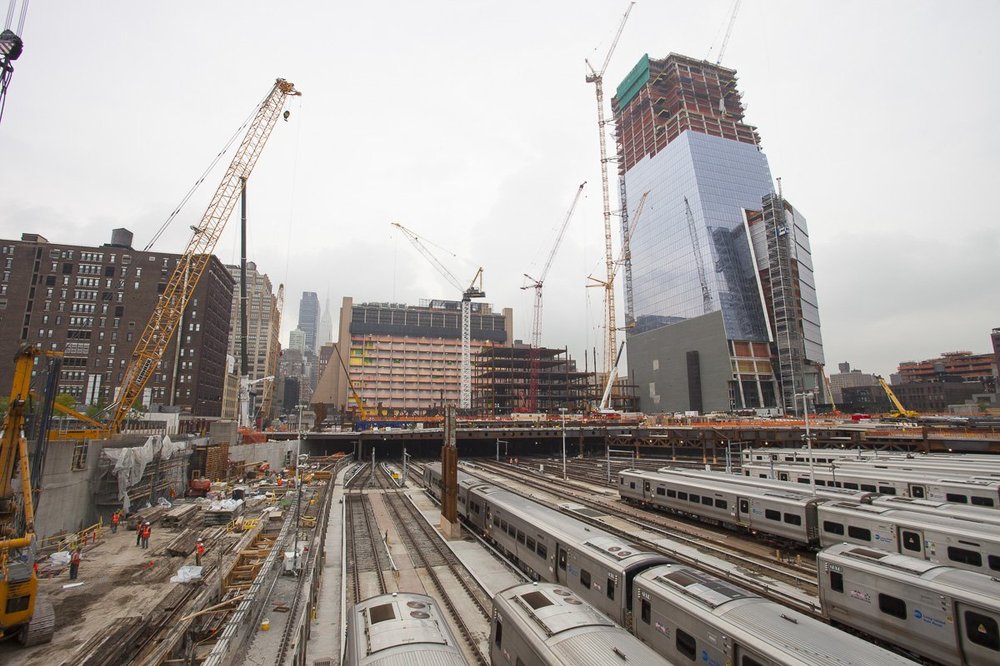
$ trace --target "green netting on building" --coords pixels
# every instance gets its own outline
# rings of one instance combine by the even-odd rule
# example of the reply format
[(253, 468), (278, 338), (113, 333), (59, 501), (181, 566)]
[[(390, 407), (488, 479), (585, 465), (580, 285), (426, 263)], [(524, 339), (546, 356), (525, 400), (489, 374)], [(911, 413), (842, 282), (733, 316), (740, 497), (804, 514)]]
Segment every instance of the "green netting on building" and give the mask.
[(646, 83), (649, 79), (649, 58), (648, 54), (644, 54), (640, 60), (633, 68), (617, 88), (615, 97), (619, 108), (626, 106)]

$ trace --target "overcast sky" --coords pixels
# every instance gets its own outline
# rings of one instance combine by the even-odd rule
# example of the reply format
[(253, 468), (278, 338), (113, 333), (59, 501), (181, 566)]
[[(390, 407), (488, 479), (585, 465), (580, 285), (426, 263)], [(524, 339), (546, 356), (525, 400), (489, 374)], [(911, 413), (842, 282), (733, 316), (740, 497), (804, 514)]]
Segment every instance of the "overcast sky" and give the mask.
[[(454, 253), (439, 256), (464, 283), (483, 265), (488, 303), (514, 309), (516, 338), (529, 339), (532, 301), (521, 274), (538, 274), (580, 181), (590, 181), (546, 282), (543, 345), (568, 348), (583, 366), (583, 352), (602, 343), (603, 300), (598, 290), (584, 288), (587, 274), (603, 272), (603, 230), (594, 86), (585, 83), (584, 57), (601, 62), (628, 3), (622, 0), (395, 2), (36, 2), (31, 4), (0, 130), (0, 238), (38, 232), (57, 243), (107, 243), (112, 227), (128, 227), (141, 249), (279, 75), (293, 81), (304, 94), (290, 103), (291, 119), (278, 124), (249, 183), (250, 259), (287, 289), (282, 341), (295, 325), (301, 291), (316, 291), (338, 309), (341, 298), (412, 303), (458, 295), (389, 224), (396, 220)], [(1000, 2), (744, 1), (722, 64), (738, 69), (748, 122), (758, 126), (773, 175), (782, 177), (784, 194), (809, 220), (828, 369), (845, 360), (862, 369), (890, 373), (900, 360), (929, 358), (948, 350), (988, 351), (990, 329), (1000, 325), (996, 190), (1000, 184), (998, 114)], [(608, 98), (642, 53), (658, 59), (674, 52), (715, 59), (732, 1), (646, 2), (636, 4), (605, 77)], [(216, 170), (156, 246), (159, 251), (180, 253), (222, 175)], [(238, 225), (234, 219), (216, 253), (227, 263), (238, 262)]]

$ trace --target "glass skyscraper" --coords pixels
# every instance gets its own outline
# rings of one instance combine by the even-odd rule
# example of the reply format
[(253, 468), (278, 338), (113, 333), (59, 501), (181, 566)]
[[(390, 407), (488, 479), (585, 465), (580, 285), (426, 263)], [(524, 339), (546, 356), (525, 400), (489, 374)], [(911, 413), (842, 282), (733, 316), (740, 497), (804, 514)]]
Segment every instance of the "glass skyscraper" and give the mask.
[[(728, 410), (746, 408), (782, 408), (794, 412), (794, 394), (810, 390), (822, 392), (822, 347), (805, 219), (775, 195), (772, 177), (755, 128), (743, 122), (743, 110), (733, 70), (673, 53), (661, 61), (644, 56), (619, 87), (612, 102), (616, 123), (624, 233), (634, 221), (625, 291), (630, 370), (639, 387), (644, 412)], [(648, 191), (642, 217), (630, 222), (628, 215)]]

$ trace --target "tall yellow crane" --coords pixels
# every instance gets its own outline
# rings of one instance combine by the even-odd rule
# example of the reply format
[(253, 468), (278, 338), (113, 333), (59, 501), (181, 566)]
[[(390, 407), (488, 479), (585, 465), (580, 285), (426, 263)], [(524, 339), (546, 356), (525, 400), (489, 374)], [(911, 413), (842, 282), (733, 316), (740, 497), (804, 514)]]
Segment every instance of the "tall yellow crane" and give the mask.
[(532, 326), (529, 392), (529, 411), (533, 412), (537, 410), (538, 387), (540, 368), (541, 327), (543, 306), (542, 299), (543, 284), (549, 270), (586, 184), (586, 180), (579, 185), (572, 203), (568, 211), (544, 266), (537, 280), (526, 274), (523, 276), (529, 280), (529, 284), (520, 289), (534, 289), (535, 293)]
[(886, 394), (895, 411), (891, 414), (895, 418), (915, 418), (919, 416), (918, 412), (906, 409), (899, 400), (886, 381), (880, 375), (875, 375), (875, 377)]
[(115, 413), (109, 424), (111, 432), (119, 432), (133, 404), (140, 396), (159, 363), (195, 290), (242, 191), (244, 182), (248, 179), (283, 109), (286, 97), (300, 95), (293, 83), (278, 78), (260, 106), (213, 197), (171, 275), (132, 353), (116, 403)]
[(630, 2), (599, 71), (595, 70), (589, 61), (585, 60), (589, 73), (586, 77), (586, 82), (594, 83), (598, 110), (603, 206), (603, 214), (605, 238), (606, 279), (605, 300), (606, 310), (604, 356), (606, 371), (610, 374), (616, 362), (613, 358), (617, 345), (617, 326), (613, 280), (613, 275), (615, 260), (612, 247), (612, 233), (607, 151), (604, 107), (603, 76), (619, 40), (626, 22), (635, 2)]

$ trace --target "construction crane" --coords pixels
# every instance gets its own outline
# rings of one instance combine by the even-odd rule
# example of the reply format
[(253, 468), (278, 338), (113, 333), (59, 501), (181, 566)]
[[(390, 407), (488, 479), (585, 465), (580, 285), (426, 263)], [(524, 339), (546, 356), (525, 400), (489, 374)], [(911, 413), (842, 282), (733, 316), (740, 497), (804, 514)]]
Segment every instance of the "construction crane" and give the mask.
[(614, 259), (612, 245), (612, 233), (607, 151), (606, 146), (606, 123), (604, 111), (603, 76), (619, 40), (626, 22), (635, 2), (631, 2), (625, 12), (599, 71), (595, 70), (589, 61), (585, 60), (589, 73), (586, 77), (586, 82), (594, 83), (598, 110), (603, 206), (603, 215), (605, 238), (606, 281), (605, 300), (606, 310), (604, 356), (606, 371), (610, 374), (612, 367), (612, 355), (617, 345), (617, 325), (613, 285)]
[(890, 415), (894, 418), (914, 419), (919, 416), (918, 412), (906, 409), (899, 400), (886, 381), (880, 375), (874, 375), (885, 392), (895, 411)]
[(630, 219), (630, 226), (623, 242), (620, 254), (617, 260), (613, 262), (611, 271), (608, 280), (602, 280), (593, 276), (587, 276), (594, 283), (586, 285), (589, 287), (600, 287), (605, 289), (605, 291), (612, 291), (614, 287), (614, 281), (617, 275), (618, 268), (625, 263), (626, 257), (630, 256), (630, 247), (631, 239), (639, 223), (649, 192), (645, 191), (641, 197), (634, 214)]
[(3, 29), (0, 33), (0, 120), (2, 118), (6, 100), (7, 91), (14, 71), (13, 62), (19, 58), (23, 51), (23, 43), (22, 36), (28, 5), (28, 0), (23, 0), (16, 31), (11, 29), (17, 0), (10, 0)]
[(741, 0), (734, 0), (726, 32), (721, 45), (715, 64), (719, 65), (721, 62), (730, 39), (741, 3)]
[(605, 388), (598, 408), (598, 412), (605, 413), (612, 411), (609, 407), (613, 387), (618, 375), (618, 366), (625, 344), (623, 341), (618, 350), (613, 367), (609, 373)]
[(467, 410), (471, 408), (471, 298), (484, 298), (486, 295), (482, 288), (483, 268), (479, 268), (468, 287), (463, 287), (461, 282), (442, 264), (426, 246), (421, 237), (416, 233), (397, 223), (391, 223), (405, 234), (411, 243), (431, 264), (444, 277), (457, 289), (461, 290), (461, 355), (460, 378), (460, 393), (459, 408)]
[(538, 386), (540, 370), (541, 327), (542, 317), (542, 295), (543, 283), (552, 264), (574, 211), (585, 187), (586, 180), (579, 187), (568, 211), (544, 266), (537, 280), (527, 274), (523, 274), (531, 283), (520, 289), (534, 289), (535, 293), (532, 326), (529, 392), (529, 403), (528, 408), (530, 412), (535, 412), (537, 408)]
[[(16, 634), (22, 644), (31, 645), (50, 641), (54, 630), (54, 614), (52, 605), (38, 594), (38, 579), (34, 569), (34, 509), (32, 479), (25, 429), (32, 373), (37, 358), (55, 353), (44, 352), (37, 346), (21, 347), (14, 360), (13, 383), (0, 437), (0, 638)], [(52, 405), (52, 394), (46, 396), (47, 404)]]
[(686, 196), (684, 197), (685, 213), (695, 258), (699, 281), (701, 288), (703, 300), (704, 315), (714, 310), (711, 291), (708, 285), (706, 271), (699, 238), (692, 211)]
[(293, 83), (278, 78), (258, 108), (256, 114), (229, 165), (199, 224), (193, 228), (193, 234), (172, 273), (134, 349), (117, 397), (115, 411), (109, 425), (111, 432), (119, 432), (130, 411), (159, 364), (186, 307), (197, 286), (242, 191), (244, 182), (248, 179), (283, 109), (286, 96), (300, 96)]

